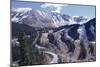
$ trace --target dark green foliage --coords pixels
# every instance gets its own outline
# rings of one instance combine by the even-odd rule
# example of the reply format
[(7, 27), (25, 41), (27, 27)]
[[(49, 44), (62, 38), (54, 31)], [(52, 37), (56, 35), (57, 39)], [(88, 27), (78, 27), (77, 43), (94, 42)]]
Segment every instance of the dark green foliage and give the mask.
[(32, 52), (31, 43), (28, 42), (28, 38), (29, 39), (25, 33), (21, 32), (20, 34), (19, 32), (19, 38), (18, 38), (20, 43), (20, 47), (21, 55), (21, 59), (20, 57), (21, 61), (18, 63), (21, 65), (28, 65), (36, 63), (35, 62), (34, 57)]
[(12, 54), (13, 59), (16, 59), (12, 61), (15, 62), (19, 60), (21, 60), (17, 63), (21, 66), (30, 65), (43, 64), (47, 63), (45, 59), (45, 56), (44, 51), (46, 50), (39, 49), (32, 46), (35, 46), (36, 42), (37, 44), (39, 32), (37, 36), (36, 34), (36, 37), (32, 39), (33, 38), (29, 38), (27, 34), (24, 32), (19, 32), (18, 35), (18, 42), (20, 43), (20, 47), (12, 47), (13, 49), (18, 48), (19, 48), (19, 50), (14, 50), (16, 51), (14, 54), (18, 53), (16, 52), (18, 51), (19, 51), (20, 55), (17, 56), (17, 60), (16, 57), (13, 55)]
[(81, 47), (80, 54), (78, 59), (81, 60), (85, 59), (87, 55), (87, 51), (85, 47), (87, 46), (85, 46), (83, 41), (81, 41), (80, 45)]

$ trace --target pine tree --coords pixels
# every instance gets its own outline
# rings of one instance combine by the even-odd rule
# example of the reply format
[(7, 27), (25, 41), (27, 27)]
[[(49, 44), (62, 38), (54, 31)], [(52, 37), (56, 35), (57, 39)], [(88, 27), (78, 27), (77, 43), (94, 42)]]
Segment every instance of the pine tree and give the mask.
[(19, 39), (18, 37), (21, 47), (20, 46), (21, 56), (21, 60), (19, 64), (22, 65), (28, 65), (35, 64), (36, 63), (34, 57), (33, 53), (32, 52), (31, 43), (28, 42), (29, 39), (28, 39), (26, 34), (24, 32), (20, 32), (22, 33), (19, 33)]

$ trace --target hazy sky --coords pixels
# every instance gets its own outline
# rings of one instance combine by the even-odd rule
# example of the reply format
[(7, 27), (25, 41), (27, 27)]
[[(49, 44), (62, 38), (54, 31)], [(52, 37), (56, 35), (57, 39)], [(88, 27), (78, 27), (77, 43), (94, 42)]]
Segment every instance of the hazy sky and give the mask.
[(48, 13), (55, 12), (61, 13), (62, 14), (66, 14), (72, 16), (86, 16), (90, 18), (94, 18), (95, 16), (95, 6), (91, 6), (81, 5), (75, 5), (65, 4), (61, 4), (47, 3), (43, 3), (29, 2), (21, 2), (13, 0), (12, 1), (11, 5), (13, 9), (14, 8), (25, 8), (25, 7), (29, 8), (38, 9)]

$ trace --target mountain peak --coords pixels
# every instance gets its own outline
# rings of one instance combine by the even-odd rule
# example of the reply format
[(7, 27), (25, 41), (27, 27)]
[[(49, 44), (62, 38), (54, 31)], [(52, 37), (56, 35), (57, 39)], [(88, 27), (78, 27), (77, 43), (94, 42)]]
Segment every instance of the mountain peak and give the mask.
[(12, 15), (11, 13), (12, 17), (12, 22), (16, 22), (17, 24), (17, 22), (21, 24), (25, 23), (26, 24), (35, 27), (33, 26), (46, 27), (50, 27), (48, 26), (52, 27), (50, 26), (54, 27), (57, 27), (65, 25), (80, 24), (86, 23), (88, 20), (88, 18), (83, 16), (71, 16), (66, 14), (62, 14), (55, 12), (51, 12), (51, 14), (47, 13), (43, 11), (37, 10), (39, 9), (25, 8), (12, 8)]
[(20, 12), (24, 12), (31, 11), (33, 9), (31, 8), (12, 8), (12, 11)]

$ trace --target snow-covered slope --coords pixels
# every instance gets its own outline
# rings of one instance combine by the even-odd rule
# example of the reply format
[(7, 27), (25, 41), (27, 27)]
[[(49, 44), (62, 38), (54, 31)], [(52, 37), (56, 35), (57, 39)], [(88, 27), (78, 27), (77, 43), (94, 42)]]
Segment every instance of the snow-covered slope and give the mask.
[(46, 27), (54, 27), (54, 24), (52, 23), (53, 21), (52, 22), (51, 18), (48, 14), (41, 11), (29, 8), (17, 8), (12, 10), (12, 15), (11, 13), (12, 18), (11, 21), (16, 23), (25, 24), (26, 24), (33, 27), (41, 27), (39, 28)]
[(47, 27), (57, 27), (67, 25), (77, 24), (81, 24), (86, 23), (89, 19), (87, 17), (81, 16), (76, 16), (62, 15), (57, 13), (53, 13), (49, 14), (39, 10), (30, 8), (13, 8), (12, 10), (11, 17), (11, 21), (16, 23), (25, 24), (26, 24), (33, 27), (38, 27), (42, 28)]

